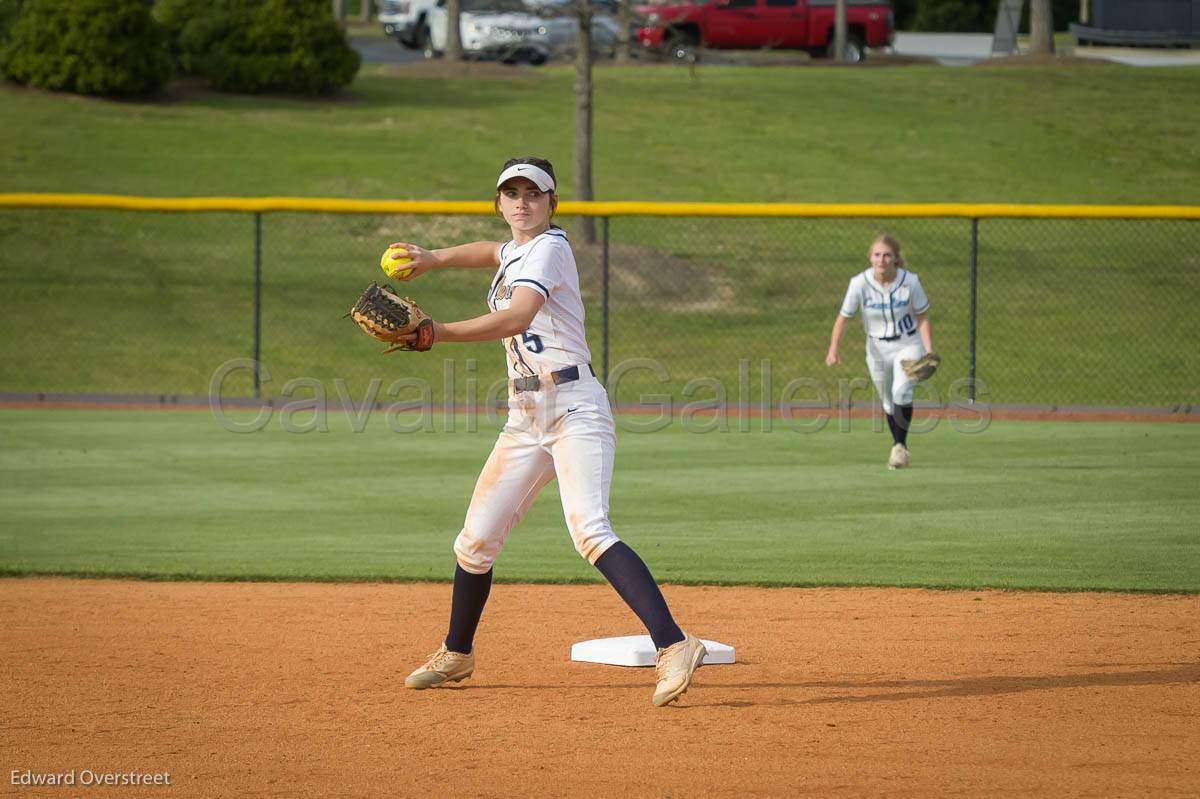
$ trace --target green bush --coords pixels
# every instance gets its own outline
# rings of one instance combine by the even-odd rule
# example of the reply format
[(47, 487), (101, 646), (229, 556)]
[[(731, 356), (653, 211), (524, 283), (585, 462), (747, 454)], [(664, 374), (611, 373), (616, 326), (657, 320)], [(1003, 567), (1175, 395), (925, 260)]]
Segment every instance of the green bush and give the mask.
[[(178, 71), (191, 74), (194, 69), (182, 44), (184, 33), (199, 18), (209, 11), (222, 8), (226, 5), (217, 0), (158, 0), (154, 13), (162, 27), (167, 42), (167, 46)], [(214, 14), (209, 15), (209, 19), (227, 18), (228, 14)]]
[[(161, 30), (152, 17), (146, 0), (25, 0), (16, 21), (9, 30), (8, 41), (0, 45), (0, 68), (8, 78), (18, 83), (42, 88), (105, 96), (143, 96), (155, 94), (170, 76), (170, 64)], [(5, 3), (6, 14), (12, 3)]]
[[(1079, 21), (1080, 4), (1078, 0), (1051, 0), (1054, 29), (1058, 31), (1068, 31), (1070, 23)], [(1023, 15), (1022, 30), (1029, 31), (1029, 6), (1027, 2)]]
[(158, 12), (177, 64), (186, 73), (204, 76), (217, 90), (248, 93), (275, 92), (310, 94), (328, 94), (352, 82), (360, 65), (360, 56), (351, 48), (343, 31), (333, 19), (328, 0), (162, 0)]
[[(914, 30), (941, 32), (965, 32), (989, 30), (985, 6), (993, 5), (991, 2), (972, 2), (968, 0), (919, 0), (913, 20)], [(994, 13), (992, 19), (994, 24)]]
[(23, 0), (0, 0), (0, 48), (3, 48), (9, 37), (9, 32), (19, 15), (21, 10)]
[[(897, 24), (901, 27), (909, 26), (913, 30), (940, 32), (990, 32), (994, 30), (999, 0), (901, 0), (896, 4)], [(1051, 0), (1054, 29), (1061, 31), (1067, 30), (1070, 22), (1077, 21), (1079, 12), (1079, 0)], [(1026, 2), (1021, 21), (1021, 31), (1029, 31), (1029, 2)]]

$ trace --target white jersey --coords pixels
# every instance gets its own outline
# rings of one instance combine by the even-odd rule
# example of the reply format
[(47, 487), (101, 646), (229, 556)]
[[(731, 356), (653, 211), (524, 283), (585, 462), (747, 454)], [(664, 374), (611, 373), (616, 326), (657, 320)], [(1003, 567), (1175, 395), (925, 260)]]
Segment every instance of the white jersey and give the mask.
[(510, 378), (553, 372), (567, 367), (587, 365), (592, 359), (585, 338), (584, 311), (575, 259), (565, 233), (558, 228), (552, 228), (518, 247), (513, 240), (502, 245), (499, 252), (500, 263), (487, 297), (488, 307), (493, 310), (508, 309), (513, 291), (519, 285), (541, 292), (547, 298), (527, 331), (504, 340)]
[[(594, 564), (618, 539), (607, 516), (616, 443), (615, 427), (606, 391), (590, 370), (581, 367), (577, 378), (566, 382), (540, 381), (537, 389), (509, 393), (507, 421), (479, 477), (462, 528), (453, 545), (458, 565), (470, 574), (485, 574), (491, 569), (512, 529), (526, 513), (542, 488), (556, 479), (568, 530), (579, 554)], [(519, 247), (511, 241), (499, 248), (500, 264), (488, 295), (488, 304), (494, 311), (509, 308), (513, 290), (524, 286), (540, 292), (547, 298), (527, 331), (504, 341), (510, 379), (588, 364), (591, 358), (584, 336), (584, 312), (575, 260), (564, 232), (552, 228)]]
[(925, 313), (929, 307), (929, 302), (916, 274), (904, 269), (898, 269), (896, 276), (889, 288), (885, 289), (875, 281), (870, 268), (851, 279), (840, 310), (843, 316), (853, 318), (861, 307), (864, 327), (867, 336), (877, 339), (889, 339), (916, 334), (916, 314)]

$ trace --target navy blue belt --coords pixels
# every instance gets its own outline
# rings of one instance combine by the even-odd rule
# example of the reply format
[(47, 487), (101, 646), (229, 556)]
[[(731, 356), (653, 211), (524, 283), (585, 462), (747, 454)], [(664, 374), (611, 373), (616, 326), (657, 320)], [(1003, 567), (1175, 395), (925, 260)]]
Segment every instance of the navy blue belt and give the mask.
[(911, 336), (915, 335), (916, 331), (909, 331), (909, 332), (890, 337), (876, 337), (876, 340), (888, 342), (898, 340), (905, 336)]
[[(541, 390), (541, 375), (532, 375), (514, 379), (512, 385), (513, 393)], [(580, 366), (572, 366), (551, 373), (547, 376), (556, 385), (580, 380)], [(595, 373), (591, 365), (587, 363), (586, 367), (594, 378)]]

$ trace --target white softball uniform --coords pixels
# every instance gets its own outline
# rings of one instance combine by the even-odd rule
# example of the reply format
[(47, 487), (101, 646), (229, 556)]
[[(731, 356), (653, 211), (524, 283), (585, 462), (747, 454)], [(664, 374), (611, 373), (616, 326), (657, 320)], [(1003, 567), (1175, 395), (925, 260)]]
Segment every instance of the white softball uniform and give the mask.
[(913, 384), (900, 365), (901, 360), (918, 358), (926, 352), (917, 330), (915, 315), (928, 312), (929, 302), (917, 274), (898, 268), (896, 276), (887, 289), (875, 281), (869, 268), (851, 279), (840, 310), (843, 316), (853, 318), (861, 308), (866, 336), (866, 360), (871, 378), (886, 413), (891, 414), (895, 406), (911, 404)]
[[(453, 546), (458, 562), (465, 572), (485, 574), (492, 566), (512, 528), (520, 521), (544, 486), (557, 477), (565, 521), (577, 551), (592, 564), (618, 540), (609, 523), (609, 499), (616, 444), (615, 427), (605, 389), (594, 376), (584, 333), (584, 312), (575, 260), (564, 232), (552, 228), (521, 246), (509, 241), (500, 250), (500, 264), (488, 294), (488, 307), (496, 311), (509, 307), (513, 289), (526, 285), (547, 297), (528, 330), (504, 341), (510, 380), (509, 417), (477, 481), (463, 527)], [(538, 390), (516, 391), (531, 376), (538, 376)]]
[(505, 340), (510, 378), (547, 373), (566, 367), (589, 364), (591, 359), (584, 332), (584, 312), (575, 260), (565, 233), (554, 227), (519, 247), (510, 240), (499, 249), (500, 265), (492, 282), (487, 301), (491, 311), (509, 308), (513, 289), (523, 285), (540, 293), (547, 299), (526, 332)]

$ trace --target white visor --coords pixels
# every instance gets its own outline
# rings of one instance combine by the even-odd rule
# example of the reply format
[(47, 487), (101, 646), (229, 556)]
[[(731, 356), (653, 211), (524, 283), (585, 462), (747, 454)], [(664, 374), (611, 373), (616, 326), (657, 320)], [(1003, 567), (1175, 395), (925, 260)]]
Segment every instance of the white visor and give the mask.
[(555, 183), (553, 179), (546, 171), (534, 165), (522, 163), (510, 166), (501, 173), (497, 181), (496, 187), (499, 188), (507, 181), (514, 178), (526, 178), (544, 192), (554, 191)]

